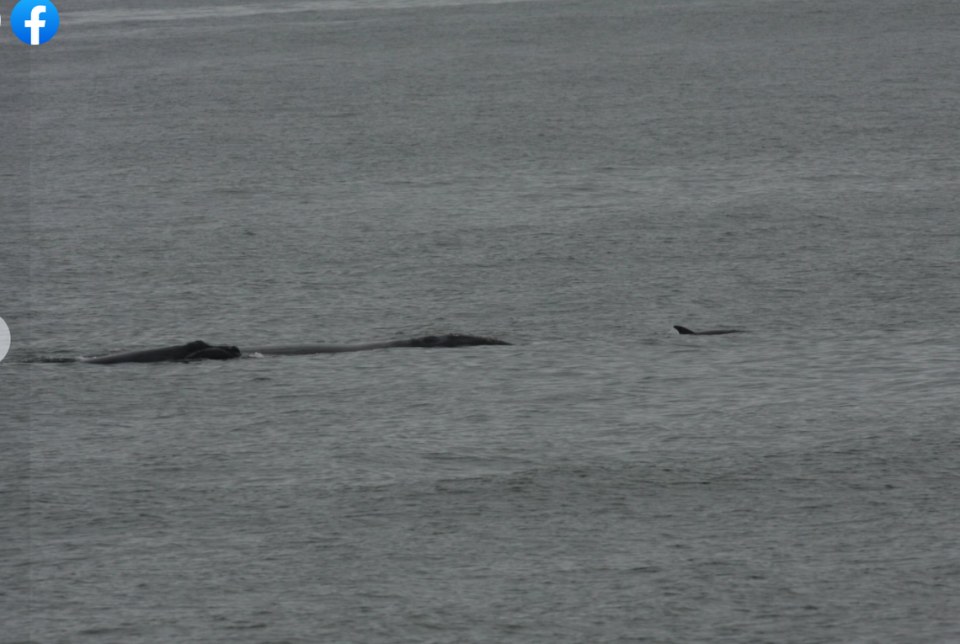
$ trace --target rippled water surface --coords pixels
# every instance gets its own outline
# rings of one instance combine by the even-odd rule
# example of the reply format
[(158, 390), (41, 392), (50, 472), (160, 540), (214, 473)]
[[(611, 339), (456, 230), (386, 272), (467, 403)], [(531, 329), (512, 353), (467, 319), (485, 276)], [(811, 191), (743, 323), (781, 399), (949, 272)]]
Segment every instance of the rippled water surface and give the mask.
[[(960, 404), (958, 165), (958, 10), (951, 2), (542, 1), (501, 3), (425, 2), (145, 5), (136, 10), (108, 1), (61, 9), (61, 32), (43, 47), (3, 50), (30, 70), (16, 78), (31, 102), (3, 90), (23, 128), (6, 129), (4, 142), (30, 138), (28, 171), (7, 160), (12, 197), (3, 220), (2, 316), (11, 327), (11, 354), (1, 362), (4, 584), (0, 597), (2, 642), (950, 642), (960, 640)], [(391, 340), (447, 331), (500, 337), (513, 345), (429, 350), (406, 348), (332, 355), (249, 357), (229, 362), (93, 365), (65, 360), (196, 340), (239, 345)], [(678, 336), (672, 325), (745, 331), (717, 336)]]

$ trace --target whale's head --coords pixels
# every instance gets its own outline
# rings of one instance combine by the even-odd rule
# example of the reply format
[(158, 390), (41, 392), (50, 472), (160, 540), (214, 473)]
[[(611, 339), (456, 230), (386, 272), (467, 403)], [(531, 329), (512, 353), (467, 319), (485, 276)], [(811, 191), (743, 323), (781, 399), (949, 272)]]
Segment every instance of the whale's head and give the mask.
[(436, 347), (453, 347), (470, 346), (493, 345), (510, 345), (510, 343), (497, 339), (477, 336), (458, 334), (444, 334), (446, 335), (426, 336), (410, 340), (410, 346), (417, 347), (431, 348)]

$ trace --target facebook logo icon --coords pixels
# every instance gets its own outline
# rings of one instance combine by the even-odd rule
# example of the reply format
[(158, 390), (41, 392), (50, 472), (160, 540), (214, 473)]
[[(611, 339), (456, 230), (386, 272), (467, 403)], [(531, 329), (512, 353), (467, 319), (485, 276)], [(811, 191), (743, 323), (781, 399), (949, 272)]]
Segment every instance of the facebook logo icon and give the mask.
[(54, 5), (48, 0), (21, 0), (14, 8), (11, 14), (11, 27), (14, 33), (21, 41), (33, 45), (40, 45), (50, 40), (55, 34), (59, 26), (59, 15)]

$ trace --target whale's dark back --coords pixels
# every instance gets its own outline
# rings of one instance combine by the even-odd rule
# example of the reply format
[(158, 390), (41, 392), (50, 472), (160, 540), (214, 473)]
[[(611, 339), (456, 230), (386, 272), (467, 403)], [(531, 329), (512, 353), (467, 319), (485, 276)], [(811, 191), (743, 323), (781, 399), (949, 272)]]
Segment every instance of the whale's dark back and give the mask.
[(85, 360), (85, 362), (97, 364), (111, 364), (137, 362), (144, 363), (209, 359), (222, 360), (239, 358), (241, 354), (237, 347), (228, 345), (210, 345), (205, 342), (197, 340), (186, 344), (108, 355)]
[[(319, 353), (333, 353), (402, 347), (421, 347), (425, 348), (494, 345), (509, 345), (510, 343), (492, 338), (459, 334), (446, 334), (411, 339), (352, 345), (288, 345), (248, 348), (246, 353), (260, 353), (266, 355), (303, 355)], [(241, 351), (234, 345), (210, 345), (202, 341), (195, 341), (186, 344), (115, 354), (84, 360), (86, 362), (97, 364), (110, 364), (132, 362), (191, 361), (200, 360), (227, 360), (241, 357)]]
[(196, 360), (203, 359), (222, 360), (235, 359), (241, 357), (241, 352), (237, 346), (221, 345), (214, 346), (208, 345), (189, 354), (182, 359), (187, 360)]
[(510, 343), (500, 340), (492, 338), (478, 336), (459, 334), (444, 334), (446, 335), (428, 336), (410, 339), (410, 346), (415, 347), (433, 348), (434, 347), (454, 347), (471, 346), (494, 345), (510, 345)]

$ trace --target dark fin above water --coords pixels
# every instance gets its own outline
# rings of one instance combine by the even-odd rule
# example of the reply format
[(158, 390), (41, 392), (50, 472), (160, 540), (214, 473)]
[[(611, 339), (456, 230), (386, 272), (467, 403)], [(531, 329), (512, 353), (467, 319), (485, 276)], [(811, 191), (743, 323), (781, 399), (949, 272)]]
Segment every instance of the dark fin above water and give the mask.
[(734, 333), (739, 333), (744, 331), (735, 329), (724, 329), (696, 332), (685, 327), (674, 324), (674, 328), (681, 334), (706, 335), (714, 335)]

